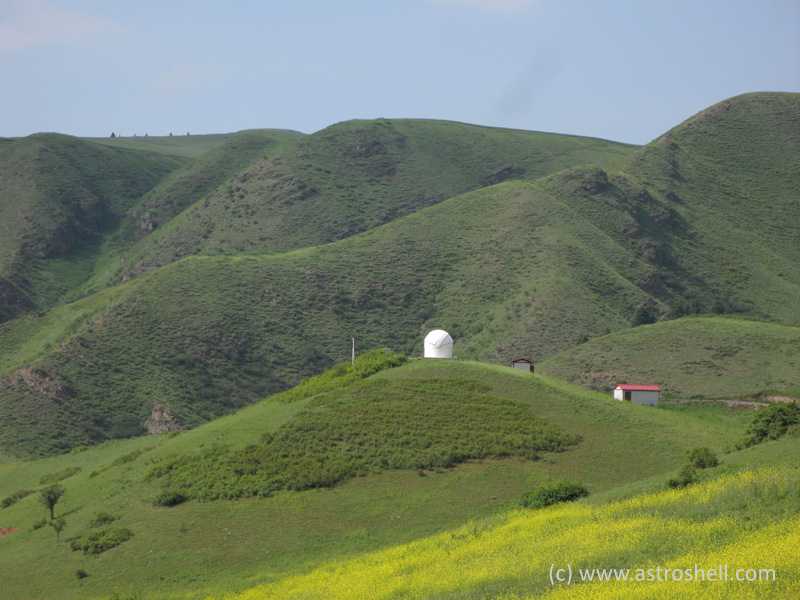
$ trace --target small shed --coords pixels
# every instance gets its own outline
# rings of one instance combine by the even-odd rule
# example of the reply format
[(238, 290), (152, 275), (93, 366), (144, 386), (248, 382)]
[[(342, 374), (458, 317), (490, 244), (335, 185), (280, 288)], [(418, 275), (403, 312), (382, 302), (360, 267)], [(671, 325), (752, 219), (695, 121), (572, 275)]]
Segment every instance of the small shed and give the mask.
[(518, 358), (511, 361), (511, 367), (515, 369), (527, 372), (534, 373), (534, 361), (524, 358)]
[(639, 404), (653, 406), (658, 406), (660, 398), (660, 388), (655, 385), (641, 385), (619, 384), (614, 389), (614, 398), (620, 401), (628, 401)]
[(440, 358), (453, 359), (453, 347), (454, 343), (452, 338), (447, 331), (436, 329), (427, 334), (424, 341), (424, 358)]

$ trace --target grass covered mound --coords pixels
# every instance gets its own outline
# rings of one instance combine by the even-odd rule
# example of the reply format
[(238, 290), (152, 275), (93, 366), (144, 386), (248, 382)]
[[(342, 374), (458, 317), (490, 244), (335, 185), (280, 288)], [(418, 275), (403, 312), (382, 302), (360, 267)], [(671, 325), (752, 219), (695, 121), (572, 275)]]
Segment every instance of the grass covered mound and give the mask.
[(526, 403), (490, 395), (488, 385), (473, 380), (456, 378), (444, 380), (423, 378), (414, 380), (364, 380), (317, 396), (293, 419), (273, 434), (265, 434), (260, 442), (238, 450), (217, 446), (195, 456), (177, 455), (154, 466), (147, 477), (163, 479), (167, 487), (189, 497), (207, 500), (271, 494), (282, 489), (299, 490), (331, 486), (353, 477), (387, 469), (433, 469), (446, 468), (471, 459), (518, 456), (536, 461), (538, 453), (561, 451), (580, 440), (579, 436), (566, 434), (535, 416)]

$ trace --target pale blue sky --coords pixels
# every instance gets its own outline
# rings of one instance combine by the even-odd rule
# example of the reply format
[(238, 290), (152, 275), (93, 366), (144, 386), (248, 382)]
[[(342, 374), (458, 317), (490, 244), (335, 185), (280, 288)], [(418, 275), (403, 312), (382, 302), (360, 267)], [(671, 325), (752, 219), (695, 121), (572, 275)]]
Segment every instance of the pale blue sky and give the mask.
[(584, 135), (644, 144), (707, 106), (735, 95), (753, 91), (800, 91), (800, 0), (409, 0), (405, 1), (225, 0), (0, 0), (0, 136), (22, 136), (43, 130), (85, 136), (217, 133), (253, 128), (288, 128), (310, 133), (340, 121), (356, 118), (436, 118), (493, 126)]

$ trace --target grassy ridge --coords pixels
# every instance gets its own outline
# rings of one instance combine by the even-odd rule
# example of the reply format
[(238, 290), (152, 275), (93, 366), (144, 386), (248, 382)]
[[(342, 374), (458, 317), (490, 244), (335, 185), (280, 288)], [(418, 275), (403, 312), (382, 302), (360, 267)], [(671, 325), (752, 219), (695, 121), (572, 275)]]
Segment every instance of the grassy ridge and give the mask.
[[(798, 220), (797, 199), (800, 189), (796, 168), (800, 161), (800, 103), (798, 94), (758, 93), (735, 97), (708, 108), (626, 158), (618, 165), (625, 175), (646, 188), (673, 216), (673, 232), (685, 229), (685, 234), (663, 244), (661, 255), (679, 265), (699, 285), (685, 298), (698, 300), (708, 311), (715, 297), (701, 289), (712, 291), (729, 312), (743, 312), (797, 324), (798, 294), (800, 290), (800, 241), (796, 233)], [(670, 269), (674, 277), (680, 277), (680, 269)]]
[(750, 395), (764, 391), (790, 389), (800, 386), (800, 327), (728, 317), (691, 317), (620, 331), (575, 347), (557, 355), (538, 365), (540, 372), (577, 384), (601, 390), (610, 390), (616, 383), (646, 383), (660, 385), (667, 395), (683, 398), (698, 397), (733, 397)]
[[(174, 156), (181, 156), (189, 158), (197, 158), (235, 138), (245, 132), (234, 132), (223, 134), (213, 134), (162, 136), (121, 136), (101, 138), (80, 138), (85, 140), (112, 147), (158, 153)], [(260, 131), (267, 134), (288, 139), (296, 139), (304, 134), (292, 130), (269, 129)]]
[[(201, 456), (211, 448), (226, 448), (232, 455), (269, 435), (290, 431), (311, 399), (264, 401), (184, 433), (117, 441), (38, 461), (0, 465), (0, 499), (23, 489), (37, 490), (43, 477), (81, 467), (61, 483), (67, 490), (55, 513), (68, 521), (58, 544), (51, 528), (31, 529), (47, 511), (37, 501), (38, 491), (0, 511), (0, 525), (21, 528), (0, 544), (0, 561), (6, 566), (3, 591), (11, 597), (40, 598), (104, 598), (115, 592), (126, 597), (136, 592), (146, 598), (198, 592), (222, 592), (302, 572), (326, 562), (400, 544), (460, 526), (469, 520), (503, 513), (528, 489), (564, 478), (582, 480), (594, 495), (656, 475), (650, 485), (663, 486), (669, 471), (679, 468), (687, 448), (705, 444), (718, 451), (740, 438), (750, 416), (721, 406), (675, 412), (620, 403), (603, 395), (543, 377), (515, 372), (510, 368), (467, 362), (418, 360), (373, 377), (409, 389), (428, 386), (433, 379), (458, 391), (467, 379), (496, 397), (530, 407), (532, 414), (571, 435), (580, 435), (583, 441), (564, 452), (544, 453), (538, 462), (514, 458), (466, 463), (456, 468), (427, 471), (423, 478), (414, 470), (392, 470), (355, 479), (331, 489), (279, 492), (269, 498), (206, 502), (190, 501), (169, 509), (152, 505), (163, 484), (158, 480), (144, 481), (148, 472), (178, 455)], [(117, 517), (112, 527), (130, 529), (135, 535), (119, 546), (92, 558), (70, 550), (71, 540), (94, 533), (92, 523), (102, 511)], [(380, 401), (382, 386), (358, 388), (348, 402)], [(484, 427), (495, 428), (493, 416), (483, 413)], [(90, 577), (79, 580), (74, 576), (77, 569), (86, 570)], [(423, 450), (420, 440), (415, 440), (409, 450)], [(36, 567), (44, 561), (50, 566), (45, 573)], [(756, 446), (740, 454), (764, 452)], [(429, 390), (416, 393), (421, 397), (431, 397)], [(394, 436), (385, 436), (387, 451)], [(371, 389), (374, 397), (358, 397)], [(359, 439), (355, 431), (347, 439)]]
[(489, 128), (439, 121), (409, 120), (347, 121), (287, 144), (252, 165), (203, 200), (153, 234), (149, 242), (136, 249), (126, 261), (126, 269), (133, 273), (163, 265), (190, 254), (241, 251), (283, 251), (322, 244), (354, 235), (462, 193), (510, 179), (534, 179), (586, 161), (606, 166), (634, 150), (633, 146), (587, 138)]

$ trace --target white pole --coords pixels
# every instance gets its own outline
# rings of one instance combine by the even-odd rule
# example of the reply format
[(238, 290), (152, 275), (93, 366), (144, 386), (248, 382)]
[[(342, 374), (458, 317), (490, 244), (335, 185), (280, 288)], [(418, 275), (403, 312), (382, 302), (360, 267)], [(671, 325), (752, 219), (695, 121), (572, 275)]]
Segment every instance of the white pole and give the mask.
[(352, 342), (352, 349), (351, 364), (354, 364), (355, 356), (355, 342), (354, 338), (351, 338)]

